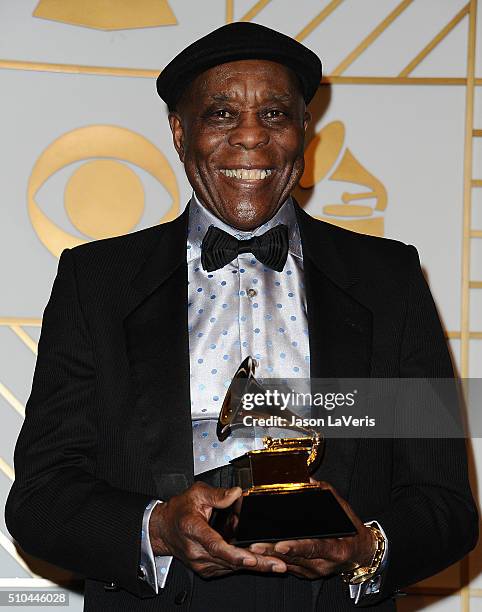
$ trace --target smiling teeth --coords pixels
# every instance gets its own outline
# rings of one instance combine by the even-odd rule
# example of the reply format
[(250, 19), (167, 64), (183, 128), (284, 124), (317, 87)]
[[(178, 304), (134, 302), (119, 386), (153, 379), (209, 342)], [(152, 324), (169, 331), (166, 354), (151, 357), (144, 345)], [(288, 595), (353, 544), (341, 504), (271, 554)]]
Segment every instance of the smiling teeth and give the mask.
[(257, 169), (221, 169), (221, 172), (228, 177), (240, 179), (255, 180), (261, 180), (271, 175), (273, 170), (269, 169), (264, 170)]

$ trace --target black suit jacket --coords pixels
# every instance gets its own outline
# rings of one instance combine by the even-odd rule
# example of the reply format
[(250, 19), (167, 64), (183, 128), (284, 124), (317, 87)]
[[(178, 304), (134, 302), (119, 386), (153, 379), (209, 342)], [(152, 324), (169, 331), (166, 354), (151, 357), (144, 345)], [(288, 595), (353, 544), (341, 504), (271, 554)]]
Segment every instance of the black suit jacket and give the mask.
[[(217, 609), (216, 596), (229, 594), (229, 605), (218, 609), (270, 609), (262, 599), (266, 592), (280, 595), (290, 611), (290, 600), (303, 609), (351, 610), (352, 605), (338, 576), (313, 583), (295, 578), (235, 575), (212, 582), (200, 580), (175, 559), (165, 588), (156, 596), (138, 577), (141, 521), (146, 505), (153, 498), (168, 499), (194, 482), (189, 386), (186, 241), (187, 211), (174, 221), (125, 236), (95, 242), (63, 252), (44, 319), (32, 391), (15, 451), (16, 478), (6, 505), (6, 523), (11, 534), (27, 552), (86, 576), (85, 610), (122, 610)], [(359, 235), (316, 220), (297, 207), (304, 257), (312, 377), (451, 377), (452, 367), (436, 309), (421, 272), (416, 250), (399, 242)], [(477, 541), (477, 513), (468, 483), (464, 440), (396, 440), (329, 439), (317, 477), (330, 481), (364, 521), (377, 518), (388, 535), (390, 553), (381, 593), (365, 599), (362, 605), (394, 610), (393, 592), (436, 572), (463, 557)], [(103, 588), (113, 581), (117, 590)]]

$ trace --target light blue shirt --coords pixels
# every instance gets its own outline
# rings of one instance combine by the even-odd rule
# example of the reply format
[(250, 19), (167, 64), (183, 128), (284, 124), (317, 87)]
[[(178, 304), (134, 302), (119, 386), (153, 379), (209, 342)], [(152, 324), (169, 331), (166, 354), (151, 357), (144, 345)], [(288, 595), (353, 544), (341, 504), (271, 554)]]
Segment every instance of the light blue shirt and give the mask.
[[(293, 204), (290, 198), (269, 221), (251, 232), (236, 230), (221, 221), (199, 203), (195, 195), (191, 202), (189, 214), (187, 246), (188, 284), (188, 314), (191, 412), (193, 424), (194, 473), (196, 474), (228, 464), (231, 459), (253, 449), (262, 447), (262, 438), (267, 432), (252, 428), (249, 432), (244, 427), (242, 439), (234, 436), (221, 443), (216, 437), (216, 424), (223, 400), (232, 379), (241, 362), (249, 355), (257, 360), (256, 377), (263, 378), (309, 379), (310, 374), (308, 329), (303, 274), (303, 263), (301, 241)], [(279, 224), (288, 226), (289, 249), (285, 267), (280, 273), (262, 265), (251, 253), (243, 253), (222, 268), (211, 272), (204, 271), (201, 264), (201, 243), (209, 227), (213, 225), (243, 240), (264, 233)]]

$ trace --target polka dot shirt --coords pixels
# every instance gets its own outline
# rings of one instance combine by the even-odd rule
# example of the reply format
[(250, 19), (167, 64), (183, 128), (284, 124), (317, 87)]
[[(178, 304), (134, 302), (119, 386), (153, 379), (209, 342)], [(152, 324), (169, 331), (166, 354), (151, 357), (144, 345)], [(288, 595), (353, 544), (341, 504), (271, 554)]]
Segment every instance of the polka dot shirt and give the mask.
[[(188, 325), (189, 333), (191, 412), (193, 423), (193, 442), (195, 474), (229, 463), (230, 459), (260, 445), (253, 432), (253, 438), (233, 438), (219, 443), (215, 433), (217, 420), (227, 388), (240, 363), (249, 355), (257, 359), (256, 377), (261, 378), (309, 378), (309, 349), (301, 242), (293, 204), (290, 197), (273, 218), (252, 232), (241, 232), (225, 224), (202, 206), (194, 194), (190, 202), (187, 248), (188, 276)], [(283, 271), (277, 272), (260, 264), (251, 253), (243, 253), (223, 268), (212, 272), (206, 272), (201, 266), (201, 243), (209, 226), (214, 225), (242, 240), (264, 233), (279, 223), (287, 224), (289, 231), (289, 253)]]

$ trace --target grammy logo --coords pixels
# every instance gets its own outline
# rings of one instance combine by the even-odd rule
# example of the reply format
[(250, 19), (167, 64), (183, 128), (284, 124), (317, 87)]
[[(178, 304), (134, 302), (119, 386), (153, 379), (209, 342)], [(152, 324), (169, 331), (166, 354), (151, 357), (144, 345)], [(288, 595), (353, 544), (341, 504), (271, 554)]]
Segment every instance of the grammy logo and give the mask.
[[(358, 161), (349, 148), (341, 154), (345, 138), (345, 129), (343, 123), (339, 121), (334, 121), (324, 127), (313, 139), (309, 144), (305, 152), (305, 170), (300, 182), (300, 188), (309, 189), (328, 175), (340, 156), (340, 162), (331, 173), (328, 180), (353, 183), (368, 188), (357, 193), (344, 192), (341, 197), (342, 203), (327, 204), (323, 206), (324, 216), (317, 217), (323, 220), (351, 230), (377, 236), (384, 236), (384, 219), (381, 213), (387, 208), (387, 192), (383, 184)], [(356, 202), (373, 200), (374, 204), (360, 204)]]

